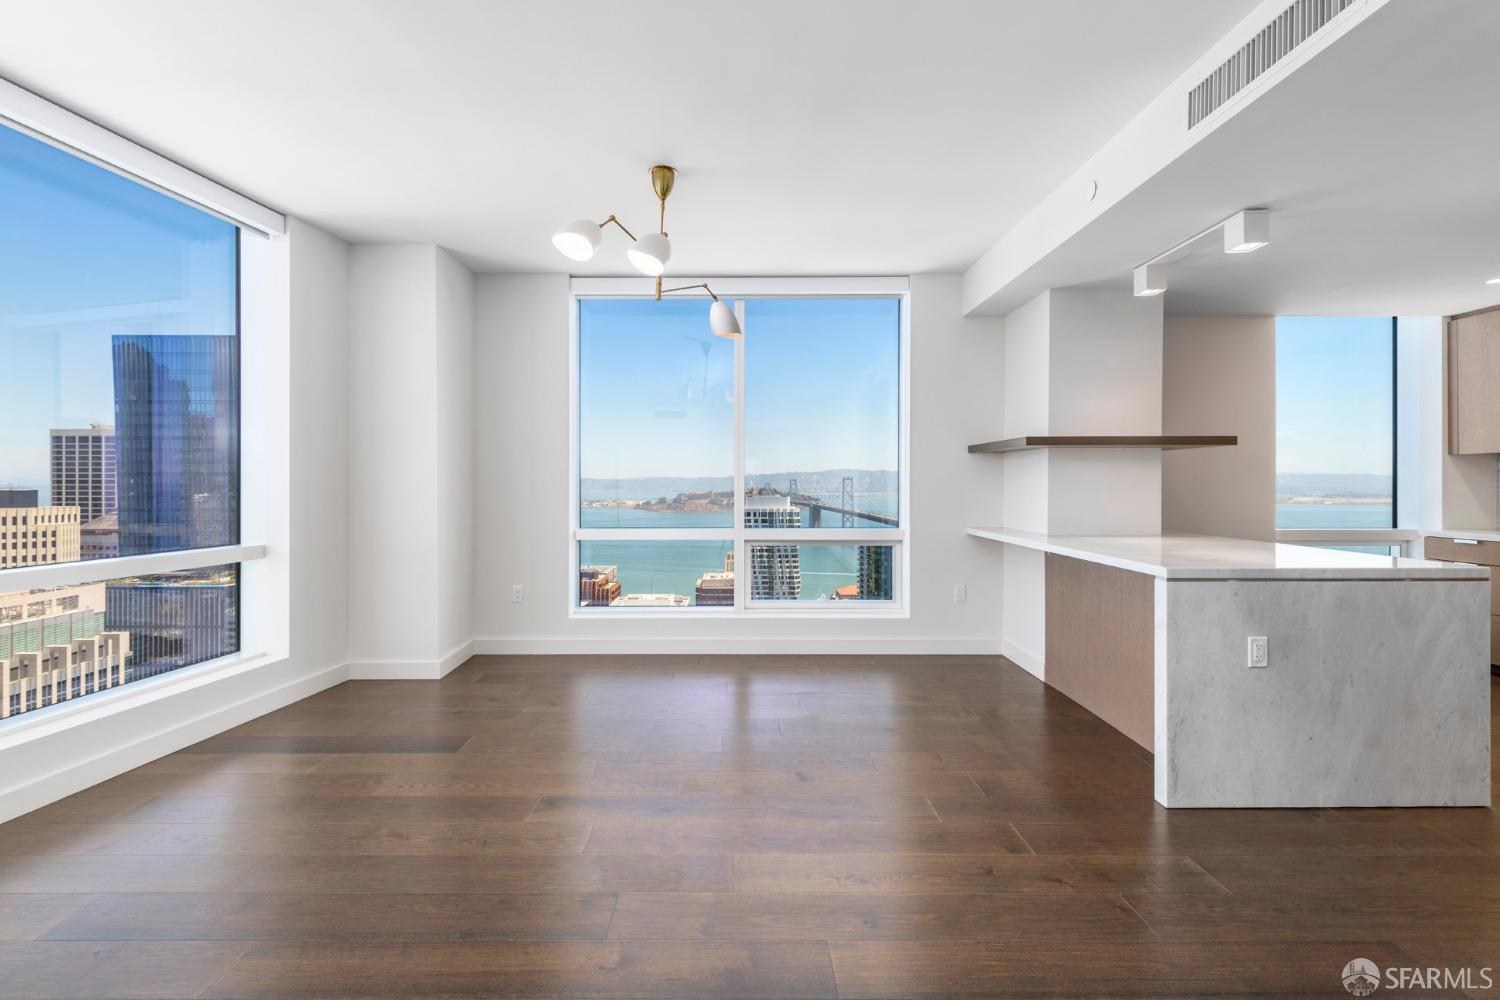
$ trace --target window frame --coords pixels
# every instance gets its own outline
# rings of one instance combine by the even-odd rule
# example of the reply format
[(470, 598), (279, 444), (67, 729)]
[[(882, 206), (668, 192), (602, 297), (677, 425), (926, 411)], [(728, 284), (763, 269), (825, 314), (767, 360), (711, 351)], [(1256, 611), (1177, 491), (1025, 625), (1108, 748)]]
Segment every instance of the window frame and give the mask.
[[(681, 529), (580, 527), (580, 301), (584, 299), (650, 299), (654, 294), (648, 278), (571, 278), (569, 294), (569, 484), (569, 505), (566, 600), (569, 619), (721, 619), (792, 618), (844, 619), (909, 618), (910, 434), (910, 284), (907, 278), (737, 278), (673, 276), (673, 284), (709, 283), (721, 299), (731, 303), (746, 337), (735, 340), (734, 521), (730, 527)], [(754, 335), (746, 323), (745, 300), (756, 298), (842, 298), (890, 298), (898, 301), (898, 526), (875, 528), (746, 528), (745, 523), (745, 339)], [(589, 541), (731, 541), (735, 560), (735, 599), (732, 607), (638, 608), (580, 607), (578, 603), (579, 543)], [(753, 543), (849, 545), (883, 544), (892, 546), (893, 599), (888, 601), (830, 601), (750, 600), (748, 582), (748, 546)]]
[(252, 668), (268, 659), (269, 627), (259, 616), (272, 602), (263, 568), (268, 546), (252, 540), (264, 537), (264, 499), (244, 487), (264, 481), (267, 456), (260, 450), (260, 424), (267, 418), (267, 403), (253, 392), (265, 377), (262, 358), (255, 353), (252, 375), (246, 376), (247, 350), (262, 350), (267, 317), (262, 303), (247, 303), (247, 293), (261, 297), (271, 290), (268, 256), (270, 239), (286, 235), (285, 217), (6, 81), (0, 81), (0, 125), (235, 226), (234, 276), (237, 415), (237, 464), (232, 473), (237, 512), (237, 542), (218, 546), (176, 549), (130, 556), (0, 568), (0, 594), (102, 583), (122, 578), (229, 565), (236, 566), (238, 648), (227, 654), (111, 687), (88, 690), (62, 701), (54, 700), (0, 720), (0, 749), (64, 727), (98, 719), (205, 681), (208, 677)]

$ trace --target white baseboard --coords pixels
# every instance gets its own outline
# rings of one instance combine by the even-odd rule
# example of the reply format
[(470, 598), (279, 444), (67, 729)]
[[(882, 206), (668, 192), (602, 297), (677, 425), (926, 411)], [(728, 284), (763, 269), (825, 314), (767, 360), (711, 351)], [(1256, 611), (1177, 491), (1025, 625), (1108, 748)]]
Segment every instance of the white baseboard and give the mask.
[(999, 655), (1002, 651), (999, 639), (979, 637), (935, 637), (931, 638), (863, 639), (803, 637), (673, 637), (628, 636), (610, 638), (588, 637), (497, 637), (476, 639), (473, 644), (473, 654), (538, 655), (640, 654), (649, 655), (787, 654), (794, 655)]
[(1043, 658), (1029, 652), (1016, 645), (1012, 641), (1001, 639), (1001, 654), (1005, 656), (1039, 679), (1045, 680), (1045, 668)]
[[(347, 677), (347, 666), (340, 663), (259, 691), (257, 681), (287, 664), (287, 660), (253, 662), (241, 670), (228, 671), (178, 687), (165, 686), (145, 698), (114, 706), (102, 704), (96, 718), (74, 717), (67, 726), (42, 728), (23, 734), (5, 749), (9, 760), (17, 766), (7, 773), (35, 774), (26, 781), (0, 789), (0, 823), (12, 819), (343, 682)], [(226, 695), (234, 700), (223, 706)], [(28, 767), (28, 763), (51, 766)]]
[(440, 659), (424, 661), (398, 660), (354, 661), (348, 664), (348, 680), (440, 680), (475, 653), (476, 642), (471, 640), (460, 644)]

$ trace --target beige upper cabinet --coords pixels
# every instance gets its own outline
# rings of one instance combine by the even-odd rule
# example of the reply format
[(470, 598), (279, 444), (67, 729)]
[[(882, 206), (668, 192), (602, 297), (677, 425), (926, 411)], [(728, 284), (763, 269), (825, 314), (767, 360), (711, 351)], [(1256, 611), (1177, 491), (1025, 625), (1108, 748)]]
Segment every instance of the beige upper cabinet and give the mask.
[(1500, 453), (1500, 306), (1490, 309), (1452, 317), (1448, 322), (1449, 448), (1451, 454)]

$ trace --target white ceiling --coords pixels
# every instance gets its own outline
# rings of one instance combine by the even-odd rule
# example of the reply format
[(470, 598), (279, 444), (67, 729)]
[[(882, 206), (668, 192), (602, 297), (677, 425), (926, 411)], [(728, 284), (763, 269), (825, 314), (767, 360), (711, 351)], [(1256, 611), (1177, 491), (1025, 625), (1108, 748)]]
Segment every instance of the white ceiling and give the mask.
[(1009, 294), (1020, 302), (1042, 288), (1057, 286), (1129, 287), (1131, 267), (1241, 208), (1262, 205), (1272, 208), (1272, 245), (1249, 255), (1224, 255), (1221, 244), (1207, 239), (1186, 259), (1169, 267), (1166, 310), (1176, 314), (1443, 315), (1500, 303), (1500, 288), (1484, 281), (1500, 275), (1500, 60), (1493, 54), (1500, 39), (1500, 4), (1492, 0), (1394, 0), (1279, 83), (1041, 262)]
[(617, 213), (632, 227), (651, 228), (655, 207), (645, 168), (664, 160), (682, 171), (668, 213), (677, 274), (895, 274), (962, 270), (1254, 5), (1254, 0), (838, 0), (757, 3), (445, 0), (259, 0), (254, 3), (204, 3), (199, 0), (91, 0), (80, 4), (8, 4), (0, 40), (0, 74), (265, 203), (355, 241), (439, 242), (480, 271), (629, 273), (618, 234), (588, 266), (567, 263), (550, 247), (550, 232), (568, 219)]

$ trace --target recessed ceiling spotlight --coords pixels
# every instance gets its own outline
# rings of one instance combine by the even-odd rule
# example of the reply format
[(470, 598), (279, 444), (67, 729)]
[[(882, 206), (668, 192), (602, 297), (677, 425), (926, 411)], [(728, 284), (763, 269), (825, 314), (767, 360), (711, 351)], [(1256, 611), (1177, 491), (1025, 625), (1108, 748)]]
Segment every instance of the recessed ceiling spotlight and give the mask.
[(1164, 293), (1167, 287), (1167, 269), (1164, 265), (1154, 264), (1146, 264), (1135, 268), (1133, 273), (1134, 283), (1134, 295), (1138, 297), (1155, 296)]
[(1248, 209), (1235, 214), (1223, 222), (1224, 248), (1225, 253), (1249, 253), (1268, 245), (1270, 241), (1269, 220), (1269, 212), (1262, 209)]

